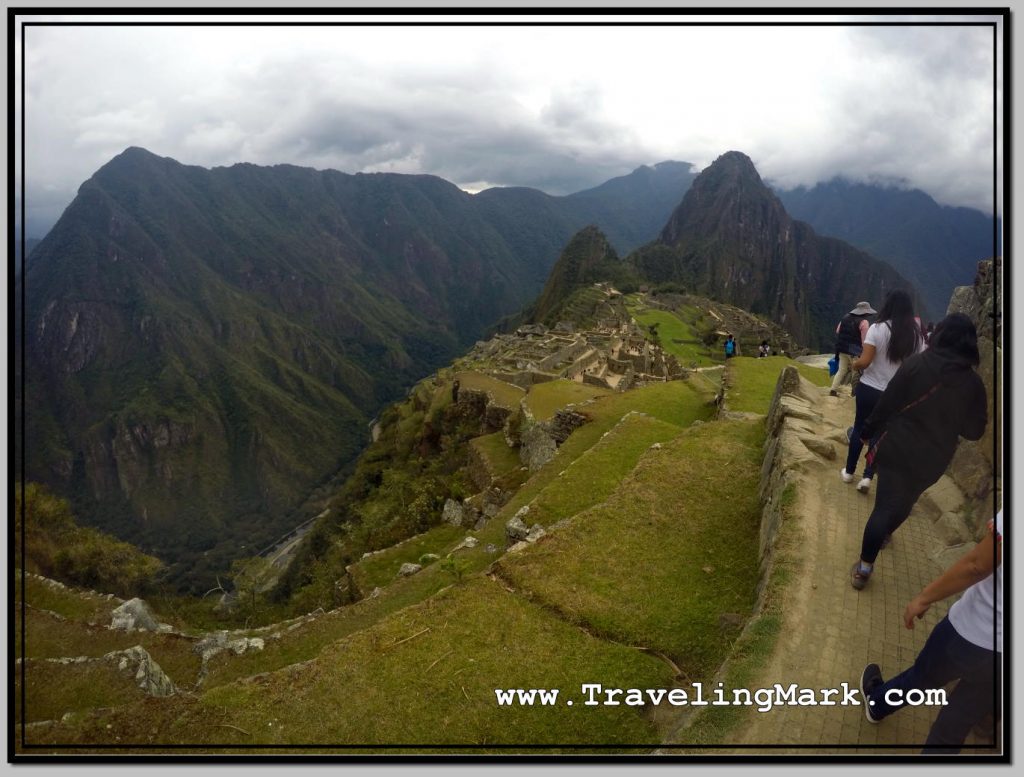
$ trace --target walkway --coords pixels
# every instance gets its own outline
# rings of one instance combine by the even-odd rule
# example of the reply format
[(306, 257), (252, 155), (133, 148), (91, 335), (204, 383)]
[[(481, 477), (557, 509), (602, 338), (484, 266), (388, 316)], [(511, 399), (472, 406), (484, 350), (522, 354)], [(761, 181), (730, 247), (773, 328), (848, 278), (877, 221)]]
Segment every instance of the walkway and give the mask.
[[(807, 473), (799, 487), (798, 522), (804, 565), (793, 577), (786, 590), (785, 621), (773, 655), (751, 687), (769, 687), (777, 682), (815, 688), (838, 688), (844, 681), (857, 688), (863, 667), (871, 661), (879, 664), (886, 679), (913, 662), (933, 626), (945, 615), (949, 603), (934, 606), (912, 631), (903, 627), (902, 616), (906, 603), (970, 545), (950, 549), (936, 536), (935, 525), (920, 503), (879, 557), (870, 583), (859, 593), (850, 585), (850, 568), (859, 555), (863, 528), (873, 505), (873, 492), (865, 496), (838, 477), (847, 452), (845, 445), (834, 444), (838, 457)], [(822, 749), (764, 750), (768, 753), (917, 753), (919, 748), (892, 748), (923, 743), (938, 708), (905, 708), (878, 725), (868, 723), (861, 706), (809, 707), (778, 707), (769, 713), (752, 712), (749, 721), (739, 725), (735, 744), (777, 744), (820, 745)], [(841, 438), (854, 416), (854, 403), (847, 390), (837, 399), (822, 388), (814, 409), (826, 420), (820, 438)], [(928, 493), (943, 510), (956, 509), (959, 495), (946, 478)], [(862, 457), (857, 480), (864, 468)]]

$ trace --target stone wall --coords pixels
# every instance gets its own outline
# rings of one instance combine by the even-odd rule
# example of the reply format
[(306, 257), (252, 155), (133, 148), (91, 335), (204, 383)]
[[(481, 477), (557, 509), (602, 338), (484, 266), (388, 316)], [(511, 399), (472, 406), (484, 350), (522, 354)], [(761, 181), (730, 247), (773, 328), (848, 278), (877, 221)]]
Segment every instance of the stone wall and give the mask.
[(966, 495), (979, 531), (1002, 505), (1002, 429), (1003, 419), (1002, 396), (1002, 379), (1003, 375), (1001, 309), (997, 295), (1001, 290), (996, 283), (998, 275), (1001, 280), (1001, 259), (980, 261), (974, 285), (956, 288), (946, 313), (961, 312), (971, 318), (978, 330), (981, 362), (977, 370), (985, 385), (988, 399), (988, 425), (982, 438), (977, 441), (961, 440), (948, 473)]

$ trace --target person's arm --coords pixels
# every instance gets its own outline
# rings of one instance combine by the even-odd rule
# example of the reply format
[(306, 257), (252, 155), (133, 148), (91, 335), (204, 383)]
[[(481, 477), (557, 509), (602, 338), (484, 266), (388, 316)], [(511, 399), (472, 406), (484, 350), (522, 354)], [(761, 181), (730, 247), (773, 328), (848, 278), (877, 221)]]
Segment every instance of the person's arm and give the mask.
[(873, 361), (876, 351), (875, 345), (865, 344), (863, 346), (862, 354), (853, 361), (851, 363), (851, 367), (856, 370), (861, 371), (865, 370)]
[(914, 620), (922, 618), (932, 604), (959, 593), (988, 577), (1001, 562), (1001, 544), (996, 543), (994, 525), (991, 531), (975, 546), (937, 578), (930, 583), (915, 597), (907, 604), (904, 614), (904, 622), (907, 629), (914, 629)]

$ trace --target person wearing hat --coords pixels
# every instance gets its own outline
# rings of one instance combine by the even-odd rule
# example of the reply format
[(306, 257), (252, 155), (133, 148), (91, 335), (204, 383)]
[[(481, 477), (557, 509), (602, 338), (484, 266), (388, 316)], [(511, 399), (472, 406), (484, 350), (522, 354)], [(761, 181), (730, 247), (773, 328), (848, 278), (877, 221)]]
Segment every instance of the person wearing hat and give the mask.
[(837, 326), (836, 331), (837, 338), (835, 346), (838, 369), (833, 380), (830, 392), (831, 396), (838, 396), (838, 389), (843, 383), (850, 368), (852, 360), (861, 355), (863, 348), (863, 342), (870, 324), (870, 317), (876, 313), (867, 301), (861, 301), (847, 314), (843, 317)]

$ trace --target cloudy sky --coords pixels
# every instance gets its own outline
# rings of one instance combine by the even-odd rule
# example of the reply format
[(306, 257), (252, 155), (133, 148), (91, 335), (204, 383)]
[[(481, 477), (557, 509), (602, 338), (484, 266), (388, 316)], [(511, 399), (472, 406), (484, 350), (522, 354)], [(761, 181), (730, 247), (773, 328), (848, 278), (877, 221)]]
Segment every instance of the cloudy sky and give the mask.
[(763, 177), (780, 186), (810, 185), (840, 174), (855, 180), (899, 181), (923, 189), (942, 203), (992, 210), (994, 53), (992, 28), (965, 26), (843, 26), (439, 27), (405, 26), (203, 27), (28, 27), (25, 38), (28, 236), (45, 235), (84, 180), (127, 146), (140, 146), (188, 164), (207, 166), (287, 163), (352, 172), (383, 171), (437, 174), (471, 191), (492, 186), (532, 186), (557, 195), (586, 188), (643, 165), (674, 158), (702, 168), (728, 149), (750, 154)]

